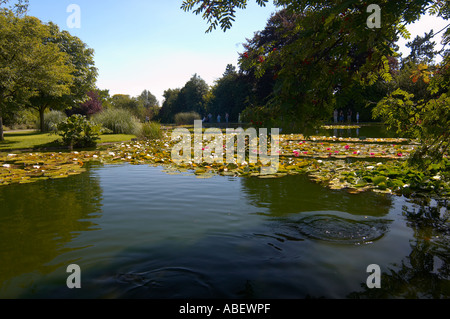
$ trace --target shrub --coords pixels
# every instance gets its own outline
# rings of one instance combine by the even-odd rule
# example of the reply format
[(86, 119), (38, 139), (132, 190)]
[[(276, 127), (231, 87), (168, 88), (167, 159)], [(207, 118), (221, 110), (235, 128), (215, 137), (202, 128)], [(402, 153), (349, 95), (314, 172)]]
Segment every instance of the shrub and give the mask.
[(144, 139), (158, 139), (162, 138), (163, 134), (160, 123), (155, 122), (151, 122), (149, 123), (145, 123), (142, 125), (138, 135), (139, 138)]
[(92, 121), (97, 124), (101, 124), (105, 128), (109, 129), (112, 133), (117, 134), (131, 134), (135, 135), (139, 133), (140, 128), (141, 124), (137, 118), (133, 115), (131, 111), (123, 109), (117, 108), (111, 108), (103, 111), (97, 114), (92, 117)]
[(97, 124), (93, 124), (92, 122), (88, 121), (86, 117), (81, 115), (73, 115), (57, 125), (58, 133), (62, 138), (62, 143), (67, 146), (80, 148), (87, 147), (92, 147), (96, 145), (100, 135), (105, 131), (101, 125)]
[(175, 118), (175, 123), (178, 125), (189, 125), (194, 124), (194, 121), (197, 120), (201, 120), (201, 116), (196, 112), (195, 112), (191, 111), (193, 112), (188, 112), (180, 113), (176, 114), (174, 120)]
[[(58, 125), (62, 122), (67, 119), (67, 118), (66, 114), (60, 111), (51, 111), (47, 113), (46, 113), (44, 117), (44, 128), (45, 132), (57, 132), (58, 130)], [(39, 118), (37, 118), (36, 124), (36, 128), (40, 126)]]

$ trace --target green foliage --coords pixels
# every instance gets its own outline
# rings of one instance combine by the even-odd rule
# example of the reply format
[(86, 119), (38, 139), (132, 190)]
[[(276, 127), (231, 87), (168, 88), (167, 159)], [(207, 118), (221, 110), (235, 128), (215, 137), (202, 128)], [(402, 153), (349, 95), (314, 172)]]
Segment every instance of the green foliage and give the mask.
[[(377, 0), (370, 2), (355, 0), (326, 1), (320, 0), (274, 0), (275, 5), (284, 8), (283, 19), (273, 15), (265, 30), (257, 34), (247, 45), (247, 51), (241, 55), (240, 66), (243, 71), (261, 79), (265, 76), (276, 79), (273, 88), (265, 91), (273, 94), (265, 101), (254, 104), (276, 108), (276, 113), (297, 121), (305, 129), (314, 127), (331, 118), (332, 111), (337, 106), (342, 107), (352, 103), (354, 88), (359, 88), (361, 92), (377, 83), (392, 81), (392, 58), (396, 56), (396, 43), (399, 34), (408, 36), (404, 26), (417, 20), (429, 10), (438, 15), (448, 16), (448, 3), (427, 0), (413, 1), (389, 1)], [(219, 26), (225, 31), (231, 27), (236, 9), (244, 9), (248, 2), (244, 0), (228, 1), (184, 0), (182, 9), (200, 15), (209, 23), (209, 32)], [(379, 5), (382, 13), (381, 28), (370, 29), (366, 21), (370, 15), (367, 11), (369, 3)], [(373, 105), (378, 100), (365, 100)], [(261, 6), (268, 1), (257, 1)], [(360, 98), (366, 98), (363, 93)]]
[[(37, 94), (30, 99), (29, 107), (35, 108), (40, 112), (41, 122), (41, 130), (44, 131), (44, 122), (45, 110), (48, 108), (62, 110), (66, 108), (76, 107), (88, 98), (87, 93), (93, 90), (97, 75), (97, 70), (94, 66), (93, 49), (88, 48), (86, 44), (77, 37), (73, 36), (68, 32), (59, 28), (56, 24), (51, 22), (45, 25), (50, 35), (42, 39), (44, 45), (54, 45), (58, 47), (61, 53), (67, 57), (67, 61), (66, 66), (71, 68), (68, 77), (65, 81), (59, 81), (57, 86), (54, 84), (36, 87)], [(59, 86), (59, 90), (55, 89)]]
[(196, 112), (192, 112), (194, 111), (190, 112), (187, 112), (177, 113), (174, 118), (177, 125), (193, 125), (195, 120), (201, 120), (201, 115)]
[[(46, 114), (44, 124), (45, 132), (57, 132), (58, 130), (58, 125), (67, 119), (67, 117), (64, 112), (53, 110), (47, 113)], [(35, 123), (38, 127), (39, 123), (39, 122)]]
[(139, 121), (130, 110), (118, 108), (111, 108), (102, 111), (91, 118), (94, 123), (100, 124), (104, 127), (109, 129), (112, 133), (117, 134), (131, 134), (135, 135), (139, 132), (141, 124)]
[[(388, 126), (399, 134), (417, 139), (421, 144), (410, 158), (410, 162), (423, 168), (432, 163), (439, 163), (449, 151), (450, 103), (450, 88), (449, 84), (450, 72), (447, 65), (450, 60), (448, 54), (444, 60), (444, 68), (438, 66), (431, 68), (424, 64), (416, 65), (415, 70), (409, 63), (407, 71), (411, 75), (399, 83), (404, 83), (405, 90), (398, 88), (392, 93), (380, 101), (374, 110), (374, 117), (382, 119)], [(416, 97), (415, 93), (420, 97)]]
[[(0, 127), (0, 133), (2, 133), (2, 115), (13, 111), (19, 106), (27, 105), (30, 99), (40, 93), (61, 96), (68, 93), (73, 81), (72, 73), (74, 68), (70, 61), (69, 55), (62, 51), (58, 45), (47, 41), (51, 36), (50, 28), (36, 18), (27, 16), (22, 18), (14, 15), (11, 11), (0, 9)], [(3, 140), (3, 134), (0, 134), (0, 140)]]
[(94, 124), (87, 120), (86, 116), (78, 115), (73, 115), (68, 118), (62, 122), (57, 125), (58, 133), (62, 138), (62, 143), (67, 146), (81, 148), (87, 147), (91, 147), (95, 146), (100, 138), (99, 136), (105, 131), (102, 126), (98, 124)]
[(161, 139), (163, 136), (163, 131), (162, 131), (160, 123), (154, 122), (148, 122), (150, 123), (146, 123), (142, 124), (141, 128), (138, 134), (138, 137), (142, 139), (152, 139), (150, 140), (157, 139)]
[(237, 73), (232, 65), (228, 65), (223, 77), (216, 81), (215, 85), (211, 89), (207, 105), (207, 113), (220, 114), (224, 120), (225, 113), (229, 113), (229, 122), (238, 122), (239, 114), (244, 110), (252, 96), (252, 86), (249, 80), (250, 77)]
[(173, 123), (175, 119), (174, 116), (178, 113), (191, 112), (191, 111), (203, 114), (206, 112), (207, 98), (209, 91), (209, 87), (205, 81), (195, 73), (192, 78), (188, 81), (182, 89), (170, 89), (164, 92), (164, 96), (165, 100), (160, 111), (159, 119), (165, 123)]
[(39, 121), (38, 114), (34, 111), (30, 109), (20, 109), (16, 111), (6, 114), (5, 115), (5, 125), (10, 129), (16, 130), (19, 129), (34, 129), (37, 127), (36, 124)]

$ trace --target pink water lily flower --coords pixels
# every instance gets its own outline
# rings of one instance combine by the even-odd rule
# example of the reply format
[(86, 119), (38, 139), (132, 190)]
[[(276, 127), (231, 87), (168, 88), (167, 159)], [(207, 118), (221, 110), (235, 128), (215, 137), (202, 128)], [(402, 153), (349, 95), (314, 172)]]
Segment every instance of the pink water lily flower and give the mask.
[(349, 144), (348, 146), (347, 144), (345, 147), (346, 150), (349, 150), (350, 148)]

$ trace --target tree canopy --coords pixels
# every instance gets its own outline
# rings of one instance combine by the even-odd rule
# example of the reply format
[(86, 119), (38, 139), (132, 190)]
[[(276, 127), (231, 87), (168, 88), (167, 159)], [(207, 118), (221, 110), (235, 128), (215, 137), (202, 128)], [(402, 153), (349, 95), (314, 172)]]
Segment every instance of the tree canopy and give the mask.
[[(247, 51), (240, 55), (240, 69), (254, 73), (258, 79), (270, 73), (276, 80), (270, 99), (263, 105), (254, 106), (265, 112), (265, 117), (286, 126), (286, 120), (298, 124), (298, 129), (304, 132), (319, 125), (329, 118), (337, 105), (346, 105), (357, 96), (366, 96), (365, 92), (376, 85), (387, 85), (393, 81), (399, 58), (397, 43), (399, 37), (410, 38), (406, 27), (427, 13), (448, 20), (450, 12), (449, 1), (413, 0), (394, 1), (376, 0), (369, 3), (357, 0), (339, 0), (335, 1), (319, 0), (274, 0), (274, 4), (285, 11), (284, 18), (273, 16), (264, 32), (257, 33), (247, 45)], [(444, 128), (448, 128), (448, 62), (448, 50), (440, 50), (444, 62), (433, 72), (427, 64), (434, 45), (429, 41), (434, 33), (429, 32), (423, 39), (418, 38), (409, 43), (414, 52), (409, 58), (413, 63), (410, 79), (415, 83), (420, 79), (424, 80), (432, 94), (423, 94), (424, 99), (415, 103), (412, 95), (395, 90), (395, 85), (384, 88), (386, 95), (393, 88), (394, 93), (386, 98), (374, 114), (392, 123), (405, 125), (405, 121), (416, 123), (420, 117), (427, 127), (409, 126), (411, 135), (419, 138), (424, 145), (421, 155), (442, 154), (447, 150)], [(247, 0), (220, 1), (198, 0), (185, 0), (180, 8), (186, 11), (191, 11), (208, 22), (209, 26), (206, 32), (210, 32), (218, 27), (225, 31), (232, 27), (237, 9), (246, 9)], [(450, 37), (450, 29), (447, 25), (442, 31), (445, 44)], [(264, 6), (269, 0), (257, 0), (259, 6)], [(396, 106), (405, 108), (401, 113)], [(401, 116), (409, 113), (409, 117)]]
[(9, 111), (20, 105), (28, 103), (29, 99), (40, 94), (52, 94), (57, 97), (69, 93), (69, 87), (73, 82), (71, 74), (75, 71), (68, 55), (61, 51), (59, 46), (55, 43), (47, 43), (43, 40), (51, 37), (50, 28), (36, 18), (27, 16), (22, 18), (17, 16), (10, 10), (1, 9), (0, 14), (0, 133), (0, 140), (3, 140), (2, 114)]

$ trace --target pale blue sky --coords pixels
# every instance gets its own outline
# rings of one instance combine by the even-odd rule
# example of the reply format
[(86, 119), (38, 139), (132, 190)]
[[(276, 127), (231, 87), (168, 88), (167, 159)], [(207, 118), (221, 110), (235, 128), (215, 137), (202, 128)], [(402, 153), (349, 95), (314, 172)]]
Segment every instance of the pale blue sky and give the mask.
[[(239, 11), (234, 27), (225, 33), (219, 30), (206, 34), (207, 24), (201, 17), (180, 9), (183, 0), (31, 0), (28, 14), (36, 16), (45, 22), (52, 21), (79, 38), (95, 51), (95, 63), (99, 70), (98, 85), (100, 89), (109, 89), (111, 95), (121, 93), (133, 96), (139, 95), (144, 89), (150, 90), (161, 102), (164, 89), (182, 87), (196, 73), (211, 85), (224, 73), (227, 63), (237, 65), (238, 52), (243, 52), (242, 43), (253, 36), (254, 32), (263, 29), (271, 13), (277, 9), (271, 4), (265, 8), (259, 7), (251, 0), (247, 10)], [(81, 10), (81, 28), (69, 28), (66, 21), (70, 14), (66, 12), (69, 4), (77, 4)]]
[[(212, 85), (224, 72), (227, 64), (237, 65), (238, 52), (243, 52), (242, 44), (256, 32), (264, 28), (269, 17), (277, 9), (271, 4), (264, 8), (258, 6), (254, 1), (250, 0), (248, 8), (238, 12), (236, 20), (232, 28), (225, 33), (219, 29), (205, 35), (207, 24), (201, 17), (181, 10), (182, 0), (30, 0), (29, 15), (36, 16), (45, 22), (52, 21), (84, 41), (87, 45), (95, 50), (95, 63), (99, 70), (98, 87), (102, 89), (109, 89), (111, 94), (128, 94), (135, 97), (145, 89), (150, 90), (162, 103), (162, 95), (165, 89), (182, 87), (196, 73)], [(431, 28), (439, 30), (447, 24), (432, 17), (410, 28), (414, 38), (416, 34), (422, 35)], [(70, 4), (77, 4), (81, 10), (81, 28), (68, 28), (67, 19), (71, 14), (66, 11)]]

